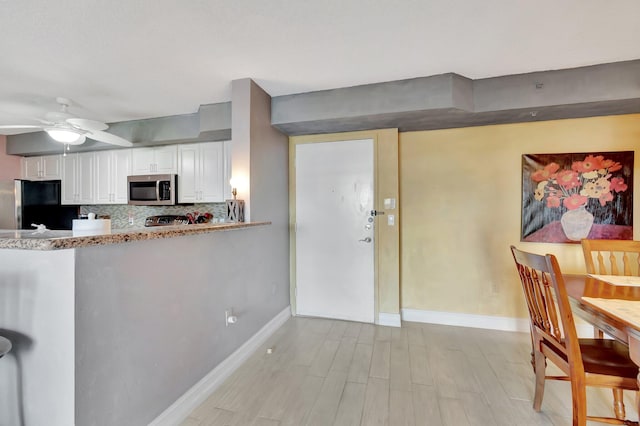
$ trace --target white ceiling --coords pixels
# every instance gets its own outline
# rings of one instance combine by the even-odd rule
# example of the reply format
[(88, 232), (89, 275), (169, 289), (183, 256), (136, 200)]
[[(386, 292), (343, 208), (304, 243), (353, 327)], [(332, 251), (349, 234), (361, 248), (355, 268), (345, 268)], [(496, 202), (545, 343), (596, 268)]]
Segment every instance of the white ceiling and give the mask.
[(70, 112), (84, 117), (113, 122), (196, 112), (199, 105), (230, 101), (231, 80), (250, 77), (273, 96), (454, 72), (473, 79), (495, 76), (574, 67), (640, 58), (640, 0), (482, 0), (110, 0), (0, 0), (0, 124), (24, 124), (26, 119), (57, 108), (54, 99), (58, 96), (70, 98), (77, 104)]

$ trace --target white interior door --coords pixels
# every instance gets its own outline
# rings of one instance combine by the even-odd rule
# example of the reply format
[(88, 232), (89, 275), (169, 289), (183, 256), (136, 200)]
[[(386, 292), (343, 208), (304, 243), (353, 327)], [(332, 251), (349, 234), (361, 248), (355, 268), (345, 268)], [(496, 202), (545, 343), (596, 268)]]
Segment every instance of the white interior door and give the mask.
[(374, 222), (370, 215), (374, 205), (374, 145), (372, 139), (334, 142), (301, 144), (296, 146), (296, 310), (299, 315), (323, 317), (365, 322), (374, 322)]

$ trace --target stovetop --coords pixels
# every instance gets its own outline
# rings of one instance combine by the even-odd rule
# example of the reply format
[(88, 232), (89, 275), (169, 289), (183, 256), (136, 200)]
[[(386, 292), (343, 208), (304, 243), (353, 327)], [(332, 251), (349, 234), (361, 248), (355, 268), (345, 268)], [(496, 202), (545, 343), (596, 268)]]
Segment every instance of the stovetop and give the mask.
[(187, 216), (179, 215), (159, 215), (155, 216), (150, 216), (145, 219), (145, 227), (158, 226), (180, 225), (189, 224), (189, 220)]

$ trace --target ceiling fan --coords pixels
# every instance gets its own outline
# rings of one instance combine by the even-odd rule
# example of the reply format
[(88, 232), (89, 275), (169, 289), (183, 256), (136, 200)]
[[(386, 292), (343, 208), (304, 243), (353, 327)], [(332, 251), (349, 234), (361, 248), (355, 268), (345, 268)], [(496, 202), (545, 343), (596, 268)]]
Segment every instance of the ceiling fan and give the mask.
[(42, 124), (36, 125), (27, 124), (21, 125), (0, 125), (0, 130), (5, 129), (17, 130), (40, 129), (44, 131), (54, 140), (61, 143), (71, 145), (81, 145), (88, 138), (104, 143), (126, 147), (130, 147), (133, 145), (130, 141), (105, 131), (109, 126), (102, 122), (94, 120), (75, 117), (67, 111), (71, 101), (66, 98), (59, 97), (55, 100), (61, 107), (61, 111), (48, 112), (44, 115), (44, 119), (34, 119)]

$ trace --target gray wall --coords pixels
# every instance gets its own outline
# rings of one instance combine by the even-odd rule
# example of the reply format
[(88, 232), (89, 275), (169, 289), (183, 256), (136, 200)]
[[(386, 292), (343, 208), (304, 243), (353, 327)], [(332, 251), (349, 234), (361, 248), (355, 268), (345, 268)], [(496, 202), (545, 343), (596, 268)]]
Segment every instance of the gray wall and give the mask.
[[(280, 265), (288, 261), (278, 246), (281, 232), (269, 226), (173, 238), (77, 249), (76, 290), (76, 425), (144, 425), (153, 420), (289, 304), (288, 274), (284, 274)], [(224, 311), (232, 306), (238, 317), (238, 323), (226, 328)]]
[[(251, 221), (272, 221), (269, 226), (171, 239), (137, 242), (119, 245), (78, 249), (76, 316), (76, 425), (143, 425), (153, 420), (289, 304), (288, 157), (288, 138), (270, 126), (271, 98), (250, 79), (234, 82), (234, 156), (236, 139), (245, 134), (250, 166), (250, 187)], [(231, 306), (238, 317), (238, 323), (230, 327), (224, 325), (224, 311)], [(237, 130), (242, 122), (250, 124), (246, 131)], [(239, 91), (250, 96), (236, 96)]]

